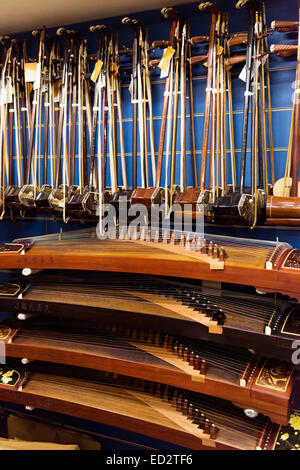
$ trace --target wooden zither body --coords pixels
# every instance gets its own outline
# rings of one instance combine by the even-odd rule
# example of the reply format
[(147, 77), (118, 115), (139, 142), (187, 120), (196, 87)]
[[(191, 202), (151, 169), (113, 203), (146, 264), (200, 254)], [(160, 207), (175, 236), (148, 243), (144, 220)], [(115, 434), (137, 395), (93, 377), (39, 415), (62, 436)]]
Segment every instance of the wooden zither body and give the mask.
[(290, 362), (294, 351), (292, 343), (300, 337), (300, 312), (298, 304), (265, 296), (248, 294), (204, 287), (189, 282), (176, 282), (167, 278), (138, 275), (111, 273), (94, 274), (64, 271), (60, 273), (54, 271), (49, 273), (39, 273), (32, 277), (31, 283), (1, 283), (0, 288), (0, 311), (24, 315), (50, 316), (75, 321), (84, 321), (98, 329), (98, 324), (155, 331), (175, 336), (182, 336), (196, 340), (206, 340), (225, 345), (236, 346), (250, 349), (260, 356), (272, 357)]
[(96, 228), (15, 241), (15, 244), (2, 244), (0, 252), (0, 265), (1, 269), (22, 268), (47, 269), (84, 269), (101, 271), (122, 272), (171, 276), (176, 276), (180, 273), (187, 278), (251, 285), (262, 291), (278, 292), (300, 300), (300, 251), (285, 243), (276, 243), (207, 235), (203, 236), (193, 233), (179, 234), (168, 231), (163, 232), (146, 230), (132, 234), (129, 230), (119, 234), (117, 239), (98, 239), (96, 233)]
[(144, 435), (167, 441), (187, 448), (212, 450), (221, 449), (240, 449), (245, 450), (270, 449), (274, 447), (280, 426), (273, 424), (261, 415), (253, 419), (246, 417), (243, 411), (226, 401), (154, 382), (130, 378), (126, 376), (69, 367), (67, 371), (65, 367), (43, 363), (29, 364), (21, 369), (12, 364), (0, 368), (0, 395), (2, 401), (24, 405), (28, 407), (49, 410), (114, 426), (136, 432), (142, 429)]
[(43, 319), (30, 319), (25, 322), (3, 321), (0, 328), (0, 337), (6, 344), (6, 356), (18, 358), (24, 362), (36, 360), (94, 369), (121, 374), (144, 380), (154, 380), (161, 383), (228, 400), (245, 409), (253, 409), (266, 415), (279, 424), (287, 424), (297, 390), (296, 373), (292, 365), (278, 360), (264, 359), (243, 349), (217, 345), (213, 343), (191, 340), (152, 331), (111, 327), (98, 325), (98, 329), (88, 327), (81, 324)]

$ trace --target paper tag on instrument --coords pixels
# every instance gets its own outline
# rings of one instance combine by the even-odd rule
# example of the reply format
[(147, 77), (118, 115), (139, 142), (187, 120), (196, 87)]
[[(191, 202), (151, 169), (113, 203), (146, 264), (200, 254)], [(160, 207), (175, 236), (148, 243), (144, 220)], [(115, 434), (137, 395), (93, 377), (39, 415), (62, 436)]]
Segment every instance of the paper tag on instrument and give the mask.
[(38, 63), (37, 66), (36, 79), (33, 84), (33, 88), (34, 90), (38, 90), (40, 88), (41, 84), (41, 63)]
[(27, 62), (29, 63), (25, 63), (25, 81), (26, 83), (31, 82), (35, 82), (37, 78), (38, 68), (38, 63), (36, 62)]
[(244, 66), (239, 76), (239, 77), (242, 81), (246, 82), (246, 75), (247, 71), (246, 70), (246, 66)]
[(132, 96), (133, 88), (133, 77), (131, 74), (131, 80), (129, 86), (129, 91)]
[(32, 92), (33, 88), (33, 84), (31, 83), (27, 83), (26, 85), (28, 92), (29, 96)]
[(5, 105), (6, 97), (6, 89), (5, 87), (1, 87), (0, 90), (0, 105), (1, 107), (4, 103)]
[(161, 70), (160, 78), (162, 79), (166, 78), (169, 74), (170, 62), (166, 70), (167, 71)]
[(6, 77), (6, 86), (2, 97), (3, 101), (3, 104), (8, 104), (13, 102), (13, 91), (11, 77)]
[(114, 76), (117, 76), (119, 68), (117, 64), (115, 63), (113, 63), (111, 69), (112, 72)]
[(61, 80), (58, 80), (54, 82), (53, 88), (53, 92), (54, 102), (59, 102), (59, 93), (61, 86), (62, 83)]
[(218, 55), (222, 53), (224, 50), (224, 48), (223, 47), (219, 45), (217, 48), (217, 53)]
[(162, 57), (158, 66), (158, 67), (165, 72), (168, 68), (171, 60), (175, 52), (175, 49), (170, 46), (168, 46), (167, 50), (166, 48)]
[(5, 82), (1, 87), (0, 90), (0, 105), (8, 104), (13, 102), (13, 90), (12, 86), (11, 77), (6, 77)]
[(94, 69), (91, 76), (91, 79), (95, 84), (98, 78), (98, 77), (103, 65), (103, 61), (99, 59), (98, 60), (95, 65)]
[[(166, 70), (161, 69), (160, 78), (163, 79), (167, 77), (169, 73), (170, 63), (169, 61), (167, 68), (166, 69)], [(168, 49), (164, 49), (164, 54), (165, 52)]]
[(105, 88), (106, 84), (105, 76), (102, 74), (99, 81), (98, 80), (99, 87), (100, 89)]

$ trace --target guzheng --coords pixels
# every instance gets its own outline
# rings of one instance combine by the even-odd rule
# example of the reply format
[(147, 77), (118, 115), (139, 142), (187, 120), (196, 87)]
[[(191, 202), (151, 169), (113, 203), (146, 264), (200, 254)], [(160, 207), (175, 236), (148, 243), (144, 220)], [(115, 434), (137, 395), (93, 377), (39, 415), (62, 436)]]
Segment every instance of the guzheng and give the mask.
[(29, 408), (39, 408), (110, 425), (136, 432), (142, 429), (144, 435), (167, 441), (187, 448), (212, 450), (217, 449), (240, 449), (244, 450), (271, 449), (275, 448), (280, 427), (261, 415), (253, 419), (246, 417), (243, 411), (226, 401), (197, 393), (185, 391), (176, 387), (165, 386), (157, 382), (141, 380), (121, 375), (69, 367), (67, 371), (65, 367), (43, 363), (34, 363), (20, 369), (13, 365), (1, 367), (0, 383), (1, 399), (11, 403), (22, 404)]
[(25, 322), (3, 321), (0, 326), (0, 338), (6, 342), (6, 356), (20, 358), (24, 364), (32, 360), (52, 362), (71, 366), (75, 364), (79, 367), (117, 373), (144, 380), (154, 379), (161, 383), (225, 399), (255, 414), (259, 412), (270, 417), (272, 421), (281, 424), (287, 424), (297, 389), (296, 374), (291, 364), (271, 359), (266, 360), (244, 349), (224, 346), (204, 341), (197, 341), (142, 329), (125, 328), (112, 325), (98, 326), (97, 330), (88, 326), (51, 321), (40, 321), (30, 319)]
[(295, 339), (299, 339), (300, 331), (300, 312), (298, 304), (269, 297), (209, 288), (163, 278), (129, 275), (103, 273), (102, 275), (64, 272), (59, 275), (54, 270), (52, 276), (40, 273), (33, 278), (30, 283), (0, 283), (0, 311), (19, 314), (19, 318), (26, 318), (31, 315), (46, 316), (84, 322), (98, 329), (98, 324), (105, 325), (115, 324), (117, 327), (142, 329), (156, 331), (175, 336), (182, 336), (196, 340), (206, 340), (227, 345), (233, 345), (250, 349), (260, 356), (273, 357), (290, 362), (293, 351), (292, 345)]
[[(82, 269), (102, 271), (135, 273), (156, 275), (175, 276), (179, 273), (186, 278), (250, 285), (264, 292), (277, 292), (299, 300), (300, 258), (300, 251), (285, 243), (236, 238), (205, 234), (205, 238), (193, 232), (186, 233), (148, 229), (133, 233), (129, 227), (128, 231), (120, 232), (117, 239), (98, 239), (95, 227), (86, 230), (49, 235), (22, 240), (15, 240), (15, 244), (1, 244), (0, 269), (22, 268), (45, 269)], [(23, 255), (26, 245), (31, 247)], [(20, 250), (22, 244), (24, 249)]]

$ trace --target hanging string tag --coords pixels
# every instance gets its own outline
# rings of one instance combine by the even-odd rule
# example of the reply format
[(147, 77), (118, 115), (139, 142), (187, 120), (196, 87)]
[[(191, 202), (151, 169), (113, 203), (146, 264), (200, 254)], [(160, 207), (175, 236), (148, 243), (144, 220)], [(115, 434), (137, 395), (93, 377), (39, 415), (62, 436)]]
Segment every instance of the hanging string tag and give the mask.
[(131, 75), (131, 80), (129, 86), (129, 92), (132, 96), (133, 88), (133, 75)]
[(99, 80), (100, 85), (99, 85), (101, 89), (104, 88), (105, 88), (106, 84), (106, 83), (105, 77), (102, 73), (101, 80)]
[(26, 62), (25, 65), (24, 72), (25, 70), (25, 83), (34, 82), (37, 80), (38, 64), (37, 62)]
[(102, 62), (99, 58), (96, 63), (93, 71), (91, 77), (91, 79), (95, 84), (97, 80), (100, 72), (103, 66), (103, 60)]
[(247, 74), (246, 66), (244, 66), (239, 76), (240, 79), (244, 82), (246, 82), (246, 72)]
[(118, 65), (114, 63), (112, 66), (112, 70), (111, 70), (114, 76), (116, 77), (118, 74), (119, 69)]
[(54, 102), (59, 102), (59, 93), (61, 86), (62, 83), (61, 80), (57, 80), (59, 81), (55, 81), (53, 86), (53, 90)]
[(6, 86), (4, 99), (4, 103), (8, 104), (13, 102), (13, 95), (12, 82), (11, 77), (7, 77), (6, 80)]
[(164, 50), (164, 53), (162, 57), (158, 66), (161, 70), (161, 78), (166, 78), (164, 77), (168, 76), (170, 64), (172, 58), (175, 52), (175, 49), (170, 46)]
[(169, 48), (166, 48), (160, 62), (158, 66), (161, 70), (166, 71), (175, 52), (175, 49), (170, 46), (167, 47)]
[(40, 88), (41, 84), (41, 65), (40, 61), (37, 65), (36, 78), (33, 84), (33, 88), (34, 90), (38, 90)]

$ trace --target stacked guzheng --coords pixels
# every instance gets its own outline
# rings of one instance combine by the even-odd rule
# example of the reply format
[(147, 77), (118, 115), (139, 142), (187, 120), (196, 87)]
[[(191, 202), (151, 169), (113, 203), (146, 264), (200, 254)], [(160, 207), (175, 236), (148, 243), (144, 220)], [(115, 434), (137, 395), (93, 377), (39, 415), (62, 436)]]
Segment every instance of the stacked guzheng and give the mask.
[[(45, 216), (64, 221), (95, 221), (104, 214), (104, 205), (110, 203), (118, 212), (120, 200), (128, 207), (143, 204), (149, 212), (155, 203), (187, 210), (194, 219), (202, 212), (208, 223), (244, 225), (254, 228), (257, 224), (298, 225), (300, 210), (298, 193), (299, 165), (299, 118), (298, 88), (294, 98), (285, 175), (275, 175), (270, 72), (270, 55), (291, 56), (298, 54), (296, 84), (299, 80), (299, 47), (288, 39), (288, 44), (270, 44), (269, 37), (277, 30), (286, 35), (299, 29), (298, 22), (273, 21), (270, 29), (267, 24), (265, 6), (257, 0), (238, 0), (236, 9), (249, 11), (248, 31), (233, 33), (230, 29), (229, 15), (212, 2), (200, 3), (195, 10), (199, 18), (197, 36), (192, 36), (188, 19), (173, 8), (163, 8), (161, 12), (169, 28), (168, 38), (149, 42), (150, 30), (133, 18), (123, 17), (122, 28), (127, 30), (129, 47), (119, 47), (119, 37), (104, 24), (91, 25), (89, 37), (97, 43), (92, 47), (82, 33), (61, 27), (49, 37), (45, 28), (33, 31), (35, 56), (28, 57), (29, 42), (6, 36), (0, 37), (0, 219)], [(234, 104), (232, 96), (232, 77), (243, 86), (243, 118), (239, 130), (234, 122)], [(164, 83), (163, 92), (152, 93), (152, 86), (158, 70)], [(195, 92), (194, 79), (197, 74), (206, 76), (205, 90)], [(196, 101), (204, 104), (203, 126), (199, 126), (194, 107)], [(210, 23), (208, 36), (203, 34), (201, 22)], [(129, 119), (124, 132), (124, 103)]]
[[(278, 449), (282, 443), (278, 437), (289, 424), (298, 394), (297, 370), (292, 363), (293, 343), (300, 335), (300, 310), (297, 302), (300, 282), (299, 252), (287, 244), (214, 237), (207, 235), (206, 239), (194, 233), (178, 235), (171, 231), (167, 234), (152, 229), (136, 232), (134, 238), (130, 229), (124, 238), (98, 239), (95, 228), (17, 240), (1, 246), (0, 269), (15, 269), (14, 279), (1, 284), (1, 311), (13, 313), (1, 322), (1, 338), (5, 345), (7, 363), (1, 367), (0, 398), (2, 402), (51, 411), (128, 430), (191, 449)], [(214, 281), (231, 283), (231, 290), (215, 284), (200, 281)], [(237, 284), (248, 285), (248, 291), (235, 289)], [(259, 296), (253, 288), (270, 294)]]

